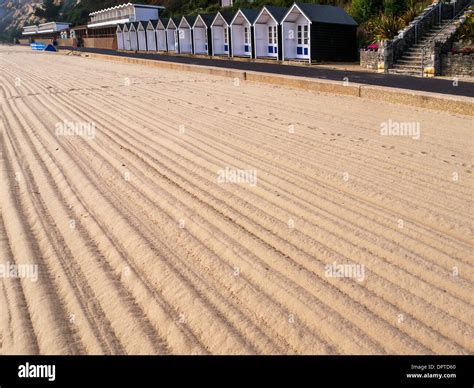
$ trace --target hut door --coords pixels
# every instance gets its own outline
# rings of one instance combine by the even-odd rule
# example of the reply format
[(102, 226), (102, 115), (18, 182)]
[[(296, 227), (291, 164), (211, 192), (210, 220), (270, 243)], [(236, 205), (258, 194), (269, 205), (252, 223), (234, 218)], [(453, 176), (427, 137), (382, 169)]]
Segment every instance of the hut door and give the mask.
[(176, 30), (174, 30), (174, 50), (177, 51), (178, 51), (178, 46), (179, 44), (178, 39), (179, 41), (178, 31)]
[(275, 25), (271, 25), (269, 26), (268, 27), (268, 55), (272, 57), (276, 57), (278, 54), (278, 43), (277, 26)]
[(246, 27), (248, 26), (244, 27), (244, 48), (245, 54), (249, 55), (251, 50), (251, 46), (250, 41), (251, 40), (250, 33), (250, 27)]
[(303, 58), (305, 59), (309, 57), (309, 26), (306, 22), (305, 24), (298, 24), (297, 27), (297, 58)]
[(224, 26), (223, 29), (223, 34), (224, 52), (227, 54), (229, 51), (229, 33), (228, 28)]

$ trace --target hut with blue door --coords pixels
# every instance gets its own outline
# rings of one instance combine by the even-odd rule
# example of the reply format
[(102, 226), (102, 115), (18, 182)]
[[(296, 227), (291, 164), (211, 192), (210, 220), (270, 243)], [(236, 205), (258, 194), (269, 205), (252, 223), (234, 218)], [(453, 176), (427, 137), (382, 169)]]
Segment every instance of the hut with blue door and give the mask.
[(201, 14), (197, 16), (197, 17), (193, 26), (193, 42), (194, 54), (199, 55), (211, 55), (212, 49), (212, 39), (211, 26), (216, 14)]
[(288, 7), (269, 6), (265, 6), (260, 12), (253, 25), (254, 31), (254, 42), (255, 58), (282, 59), (282, 34), (281, 23), (288, 11)]
[(232, 53), (232, 57), (241, 57), (254, 58), (253, 37), (254, 37), (253, 24), (259, 13), (257, 10), (251, 9), (239, 9), (230, 24), (232, 47), (231, 51)]
[(232, 44), (230, 36), (230, 24), (232, 21), (235, 13), (231, 11), (226, 11), (222, 12), (218, 12), (215, 17), (211, 25), (212, 47), (211, 56), (224, 56), (229, 57)]
[(356, 34), (357, 24), (352, 17), (341, 8), (335, 6), (301, 3), (294, 3), (290, 8), (282, 21), (282, 56), (283, 60), (298, 60), (311, 62), (320, 61), (352, 61), (357, 59), (357, 45)]

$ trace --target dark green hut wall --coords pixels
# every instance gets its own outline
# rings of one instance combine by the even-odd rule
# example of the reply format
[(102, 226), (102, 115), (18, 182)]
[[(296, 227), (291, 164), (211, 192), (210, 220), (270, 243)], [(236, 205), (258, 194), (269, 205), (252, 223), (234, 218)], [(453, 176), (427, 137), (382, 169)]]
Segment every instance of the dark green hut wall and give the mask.
[(357, 58), (356, 26), (352, 26), (318, 23), (313, 22), (311, 26), (311, 59), (321, 61), (355, 61)]

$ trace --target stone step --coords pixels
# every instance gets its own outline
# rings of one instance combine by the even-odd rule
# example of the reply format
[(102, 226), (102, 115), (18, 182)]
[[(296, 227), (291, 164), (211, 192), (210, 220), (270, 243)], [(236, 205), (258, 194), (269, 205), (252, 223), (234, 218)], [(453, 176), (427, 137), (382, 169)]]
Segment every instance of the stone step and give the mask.
[(421, 69), (421, 66), (419, 65), (408, 65), (396, 63), (397, 64), (394, 64), (392, 68), (398, 70), (416, 71)]
[(407, 50), (402, 56), (401, 58), (421, 58), (422, 55), (422, 51), (420, 50), (415, 51), (409, 50)]
[(408, 66), (413, 67), (417, 67), (421, 66), (422, 60), (421, 62), (421, 58), (418, 60), (401, 59), (397, 61), (396, 61), (395, 65), (400, 65), (405, 67)]
[(411, 71), (396, 69), (390, 68), (392, 69), (388, 69), (388, 73), (391, 74), (402, 75), (417, 76), (421, 76), (421, 70), (419, 71)]

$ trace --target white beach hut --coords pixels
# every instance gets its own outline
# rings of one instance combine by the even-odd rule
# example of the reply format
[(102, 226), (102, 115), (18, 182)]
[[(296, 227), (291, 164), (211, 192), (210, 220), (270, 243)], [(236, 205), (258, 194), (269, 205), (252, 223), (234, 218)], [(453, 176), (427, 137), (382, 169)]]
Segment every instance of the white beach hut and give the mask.
[(194, 54), (199, 55), (210, 55), (212, 51), (211, 26), (216, 14), (201, 14), (197, 16), (197, 17), (193, 26), (193, 42)]
[(123, 30), (123, 25), (119, 25), (121, 24), (117, 25), (116, 33), (117, 43), (117, 49), (120, 50), (124, 50)]
[(131, 50), (130, 31), (130, 27), (131, 23), (126, 23), (128, 24), (124, 24), (123, 29), (123, 48), (125, 51), (129, 51)]
[(156, 28), (156, 37), (157, 51), (166, 51), (168, 50), (167, 45), (167, 40), (166, 27), (168, 23), (168, 19), (159, 19)]
[(253, 58), (254, 56), (253, 51), (253, 24), (258, 15), (258, 11), (253, 9), (239, 9), (230, 24), (232, 47), (231, 52), (233, 57), (244, 57)]
[(138, 37), (137, 32), (138, 22), (132, 22), (129, 27), (130, 45), (130, 50), (133, 51), (138, 51)]
[(254, 23), (254, 40), (255, 58), (282, 59), (282, 41), (281, 22), (288, 11), (288, 8), (284, 7), (270, 6), (265, 6), (258, 15)]
[(282, 20), (283, 60), (302, 60), (310, 62), (317, 61), (351, 61), (357, 58), (357, 22), (342, 8), (329, 5), (302, 3), (294, 3)]
[(179, 52), (185, 54), (189, 54), (193, 53), (193, 44), (192, 27), (196, 19), (196, 16), (183, 16), (180, 22), (178, 27), (179, 47)]
[(215, 17), (211, 25), (211, 36), (212, 44), (211, 55), (216, 56), (230, 56), (230, 52), (232, 43), (230, 36), (230, 24), (234, 16), (234, 12), (218, 12)]
[(157, 51), (156, 33), (157, 23), (158, 25), (158, 20), (150, 20), (147, 24), (146, 30), (147, 50), (149, 52), (153, 52)]
[(143, 52), (147, 51), (147, 40), (146, 29), (147, 23), (145, 22), (136, 22), (137, 35), (138, 45), (138, 51), (142, 51)]
[(166, 27), (167, 48), (168, 52), (179, 52), (178, 26), (180, 22), (181, 21), (177, 18), (170, 18)]

